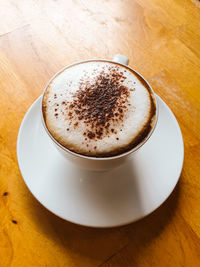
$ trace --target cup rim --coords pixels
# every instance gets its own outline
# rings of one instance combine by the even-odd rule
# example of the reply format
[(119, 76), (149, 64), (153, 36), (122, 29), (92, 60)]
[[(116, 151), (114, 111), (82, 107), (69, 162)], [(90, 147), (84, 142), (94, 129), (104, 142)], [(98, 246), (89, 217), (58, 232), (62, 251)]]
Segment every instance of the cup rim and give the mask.
[[(55, 144), (56, 145), (63, 150), (78, 158), (82, 158), (90, 160), (95, 160), (97, 161), (118, 159), (131, 154), (134, 153), (139, 150), (139, 148), (143, 146), (151, 136), (153, 133), (156, 127), (158, 119), (158, 101), (156, 97), (156, 95), (152, 88), (146, 79), (139, 73), (134, 69), (127, 65), (125, 65), (115, 61), (106, 59), (89, 59), (87, 60), (77, 61), (77, 62), (67, 65), (62, 68), (52, 76), (50, 80), (48, 82), (42, 94), (42, 97), (40, 105), (40, 111), (42, 122), (43, 125), (46, 132), (51, 139)], [(68, 149), (62, 145), (52, 136), (47, 127), (44, 118), (42, 106), (43, 102), (44, 95), (47, 89), (53, 80), (61, 73), (66, 69), (71, 67), (75, 65), (82, 64), (87, 62), (91, 62), (92, 61), (99, 61), (108, 62), (120, 65), (129, 69), (135, 73), (148, 85), (149, 89), (150, 89), (155, 101), (155, 120), (154, 124), (146, 137), (137, 145), (131, 149), (122, 153), (119, 154), (119, 155), (103, 157), (87, 156), (88, 155), (79, 154)]]

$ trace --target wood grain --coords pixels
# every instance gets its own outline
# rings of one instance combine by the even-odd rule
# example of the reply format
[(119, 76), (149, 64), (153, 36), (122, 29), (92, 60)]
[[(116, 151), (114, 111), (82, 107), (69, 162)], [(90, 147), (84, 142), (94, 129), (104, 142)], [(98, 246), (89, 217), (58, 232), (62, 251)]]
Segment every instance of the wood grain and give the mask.
[[(41, 1), (31, 0), (1, 0), (0, 5), (0, 14), (2, 19), (0, 25), (0, 182), (0, 267), (31, 266), (137, 266), (141, 267), (156, 266), (176, 266), (196, 267), (200, 265), (200, 127), (200, 2), (196, 0), (105, 0), (101, 1), (61, 0), (45, 0)], [(185, 157), (183, 171), (178, 185), (167, 201), (155, 212), (143, 220), (123, 227), (111, 229), (92, 229), (75, 225), (62, 220), (50, 213), (37, 202), (25, 186), (18, 168), (16, 154), (16, 143), (19, 126), (25, 113), (34, 100), (40, 95), (51, 76), (66, 64), (90, 58), (112, 58), (117, 52), (129, 56), (131, 65), (147, 79), (155, 90), (172, 109), (177, 118), (183, 133), (185, 148)]]

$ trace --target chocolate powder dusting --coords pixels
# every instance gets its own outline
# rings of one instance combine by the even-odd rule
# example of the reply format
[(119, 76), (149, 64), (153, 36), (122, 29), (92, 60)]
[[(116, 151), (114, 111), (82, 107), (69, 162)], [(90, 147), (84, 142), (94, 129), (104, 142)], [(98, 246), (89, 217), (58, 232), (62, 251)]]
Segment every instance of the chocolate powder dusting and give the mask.
[[(80, 82), (79, 89), (73, 97), (74, 97), (73, 103), (70, 106), (71, 112), (75, 113), (78, 117), (78, 120), (82, 120), (86, 125), (90, 126), (86, 136), (90, 139), (94, 139), (95, 138), (100, 139), (104, 133), (106, 128), (106, 134), (110, 133), (109, 132), (110, 121), (116, 124), (119, 120), (123, 120), (125, 110), (127, 109), (128, 98), (130, 94), (128, 88), (120, 83), (127, 78), (123, 76), (123, 72), (119, 72), (117, 67), (113, 67), (109, 69), (109, 74), (103, 71), (93, 81), (89, 81), (89, 80), (85, 83)], [(73, 114), (68, 113), (69, 117)]]

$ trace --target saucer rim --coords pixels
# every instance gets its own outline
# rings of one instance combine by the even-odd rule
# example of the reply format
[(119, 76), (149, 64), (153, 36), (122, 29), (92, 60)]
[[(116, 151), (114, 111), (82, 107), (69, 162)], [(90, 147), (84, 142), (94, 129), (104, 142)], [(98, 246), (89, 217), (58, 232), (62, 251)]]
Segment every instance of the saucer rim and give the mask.
[(105, 225), (95, 225), (77, 222), (63, 216), (57, 213), (56, 211), (49, 208), (43, 202), (36, 194), (34, 194), (31, 188), (27, 183), (26, 179), (24, 177), (23, 172), (20, 166), (20, 142), (24, 126), (29, 115), (34, 106), (42, 99), (42, 95), (37, 98), (28, 109), (24, 116), (20, 126), (17, 138), (17, 159), (19, 170), (24, 182), (31, 193), (38, 202), (50, 212), (62, 219), (71, 223), (82, 226), (86, 227), (95, 228), (113, 228), (128, 225), (135, 222), (140, 220), (154, 212), (156, 210), (167, 200), (174, 190), (180, 178), (182, 172), (184, 161), (184, 145), (183, 138), (180, 126), (173, 112), (172, 111), (162, 98), (155, 94), (156, 99), (159, 105), (159, 101), (163, 102), (164, 105), (168, 112), (172, 114), (171, 118), (175, 121), (179, 134), (180, 139), (180, 143), (182, 150), (179, 173), (178, 173), (176, 181), (173, 186), (170, 190), (158, 205), (153, 209), (143, 215), (136, 218), (137, 219), (132, 219), (126, 222), (111, 224), (107, 226)]

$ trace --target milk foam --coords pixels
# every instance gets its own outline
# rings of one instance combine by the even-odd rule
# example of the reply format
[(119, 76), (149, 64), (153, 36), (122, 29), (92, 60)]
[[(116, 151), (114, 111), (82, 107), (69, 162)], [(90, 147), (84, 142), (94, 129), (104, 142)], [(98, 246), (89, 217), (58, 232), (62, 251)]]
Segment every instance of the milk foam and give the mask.
[[(104, 156), (115, 155), (124, 151), (130, 146), (134, 146), (138, 139), (142, 134), (147, 124), (151, 122), (152, 112), (152, 96), (149, 91), (144, 85), (136, 74), (123, 66), (112, 63), (99, 61), (91, 61), (72, 66), (66, 69), (56, 76), (46, 90), (43, 99), (43, 112), (47, 128), (53, 137), (61, 144), (67, 148), (77, 153), (92, 156)], [(114, 84), (123, 89), (120, 96), (125, 103), (122, 103), (121, 98), (117, 99), (112, 111), (108, 109), (113, 115), (108, 120), (104, 105), (103, 110), (98, 112), (104, 112), (104, 124), (99, 126), (95, 119), (101, 117), (94, 110), (94, 105), (90, 108), (89, 102), (94, 98), (87, 98), (88, 103), (80, 106), (81, 99), (77, 100), (80, 95), (80, 91), (89, 90), (91, 84), (95, 89), (97, 77), (109, 75), (113, 71), (121, 76), (118, 82), (114, 81)], [(92, 109), (93, 112), (89, 122), (87, 113)], [(121, 102), (123, 112), (120, 115), (118, 103)], [(111, 97), (106, 95), (102, 102), (107, 103), (107, 97)], [(101, 135), (99, 135), (99, 129), (101, 129)], [(109, 90), (112, 92), (112, 85)], [(99, 99), (94, 100), (99, 103)]]

